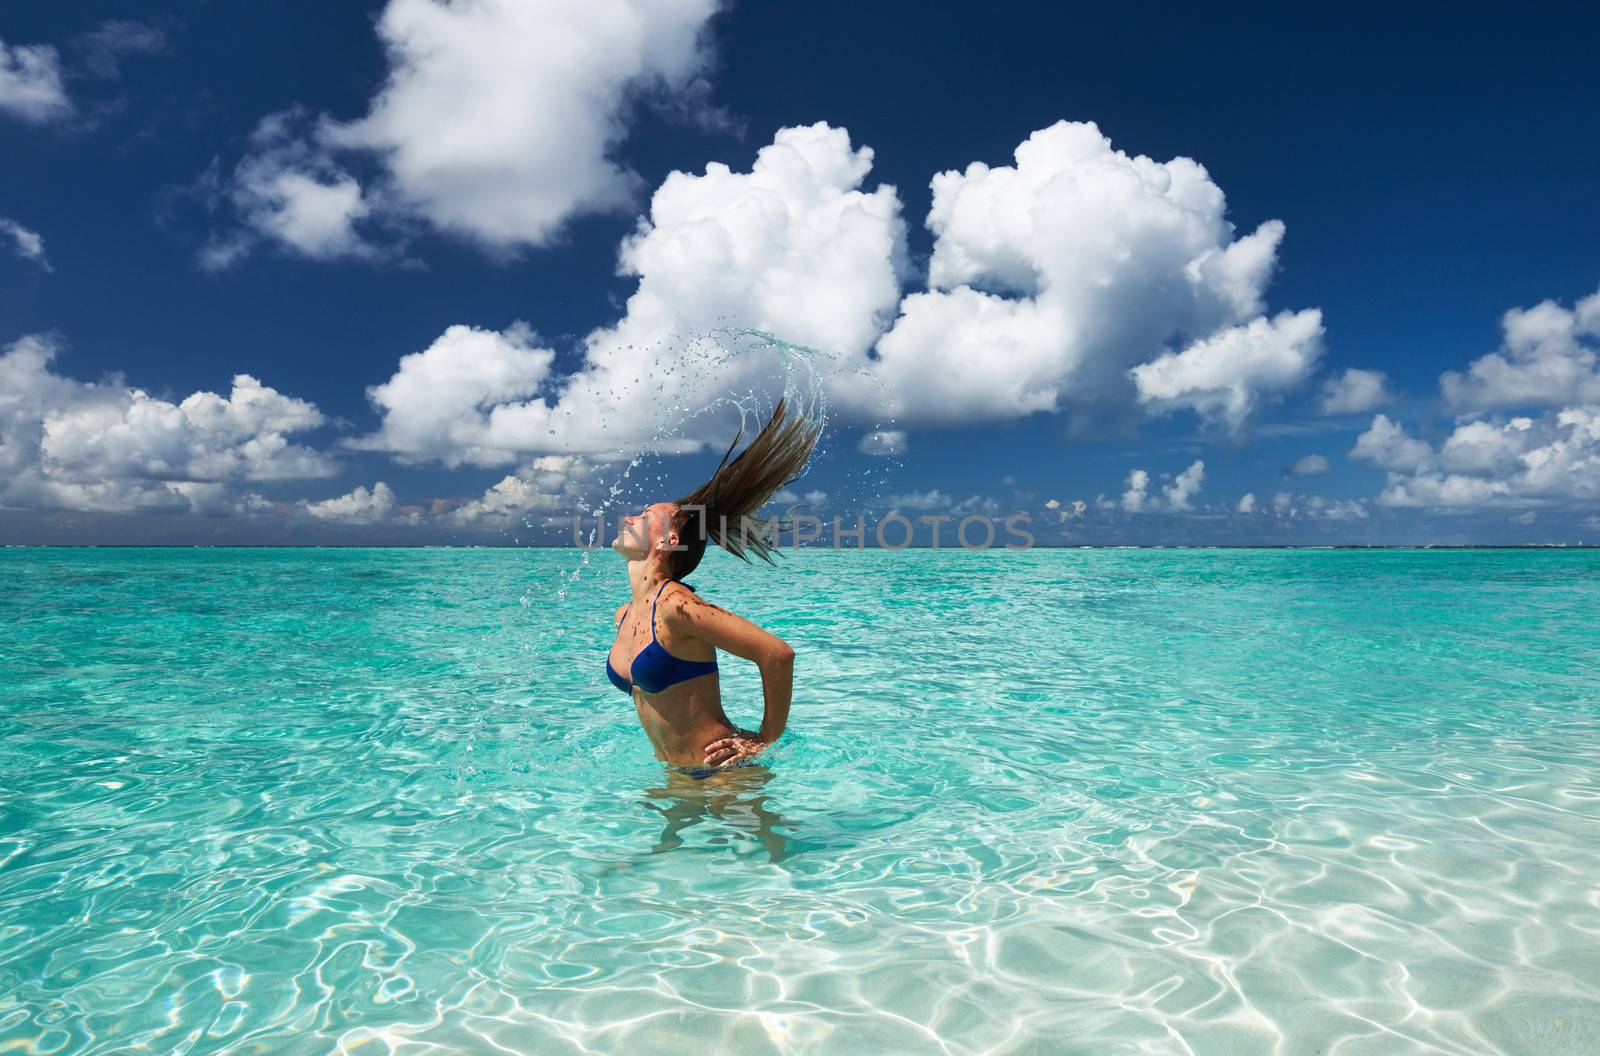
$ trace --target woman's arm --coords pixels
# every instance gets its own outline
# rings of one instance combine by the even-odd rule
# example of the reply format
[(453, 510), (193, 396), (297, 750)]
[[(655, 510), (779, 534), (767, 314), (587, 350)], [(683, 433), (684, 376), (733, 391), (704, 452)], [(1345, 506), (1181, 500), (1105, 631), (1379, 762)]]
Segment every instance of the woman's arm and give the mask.
[(674, 634), (696, 637), (722, 650), (757, 664), (763, 682), (764, 704), (763, 722), (755, 737), (737, 736), (715, 742), (707, 748), (707, 765), (719, 765), (752, 754), (777, 741), (785, 731), (792, 698), (795, 652), (785, 641), (742, 617), (687, 593), (681, 593), (677, 604), (667, 607), (664, 618)]

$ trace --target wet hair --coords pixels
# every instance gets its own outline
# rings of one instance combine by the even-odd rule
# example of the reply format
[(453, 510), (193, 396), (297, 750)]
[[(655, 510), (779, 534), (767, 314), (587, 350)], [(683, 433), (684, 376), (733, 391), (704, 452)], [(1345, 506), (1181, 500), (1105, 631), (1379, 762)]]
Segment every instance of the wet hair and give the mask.
[(678, 531), (681, 549), (668, 552), (668, 567), (673, 578), (680, 579), (692, 572), (704, 557), (708, 538), (748, 563), (750, 552), (771, 564), (778, 521), (752, 516), (778, 491), (798, 478), (810, 459), (823, 427), (802, 411), (790, 414), (786, 398), (780, 398), (767, 424), (738, 457), (728, 461), (743, 432), (743, 424), (711, 479), (674, 503), (679, 507), (670, 525)]

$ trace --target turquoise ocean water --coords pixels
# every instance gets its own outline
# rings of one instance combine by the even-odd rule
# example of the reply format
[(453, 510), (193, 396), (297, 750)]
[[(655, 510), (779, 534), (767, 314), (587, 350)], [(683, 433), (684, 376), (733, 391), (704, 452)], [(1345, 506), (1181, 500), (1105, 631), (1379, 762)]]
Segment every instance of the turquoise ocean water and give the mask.
[[(1600, 554), (1586, 552), (1042, 551), (788, 551), (776, 571), (713, 554), (691, 580), (701, 593), (786, 637), (799, 651), (791, 731), (767, 764), (720, 788), (670, 781), (602, 667), (626, 584), (620, 561), (602, 552), (558, 600), (577, 550), (105, 550), (0, 552), (0, 1053), (1405, 1053), (1600, 1053)], [(759, 680), (747, 663), (724, 657), (723, 695), (735, 720), (759, 721)]]

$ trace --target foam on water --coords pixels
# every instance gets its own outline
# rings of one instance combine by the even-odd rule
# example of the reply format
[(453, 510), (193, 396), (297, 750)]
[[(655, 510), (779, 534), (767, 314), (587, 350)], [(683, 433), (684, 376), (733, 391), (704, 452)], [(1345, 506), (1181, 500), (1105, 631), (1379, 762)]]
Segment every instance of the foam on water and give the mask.
[[(800, 651), (791, 731), (768, 762), (718, 786), (677, 781), (655, 762), (629, 708), (603, 677), (611, 595), (576, 591), (561, 607), (509, 603), (528, 581), (570, 569), (574, 551), (4, 551), (0, 569), (0, 1052), (673, 1053), (1591, 1053), (1600, 1050), (1600, 671), (1600, 558), (1585, 552), (800, 551), (761, 574), (717, 552), (695, 577), (701, 592), (772, 627)], [(759, 714), (759, 681), (747, 664), (725, 664), (723, 693), (736, 720)]]

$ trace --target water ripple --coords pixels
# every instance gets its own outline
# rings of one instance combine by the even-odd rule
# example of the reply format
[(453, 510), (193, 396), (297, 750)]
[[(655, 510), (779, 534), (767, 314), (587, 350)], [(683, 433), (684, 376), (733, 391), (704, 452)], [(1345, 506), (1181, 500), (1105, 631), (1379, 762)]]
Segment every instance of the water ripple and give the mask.
[[(765, 765), (702, 784), (667, 774), (600, 671), (617, 590), (522, 606), (577, 559), (571, 551), (4, 551), (0, 665), (0, 1050), (33, 1053), (708, 1053), (1592, 1053), (1600, 1050), (1600, 690), (1597, 559), (1589, 553), (790, 552), (788, 576), (710, 559), (696, 587), (791, 639), (801, 652), (792, 733)], [(734, 717), (756, 722), (760, 681), (736, 662), (722, 681)]]

